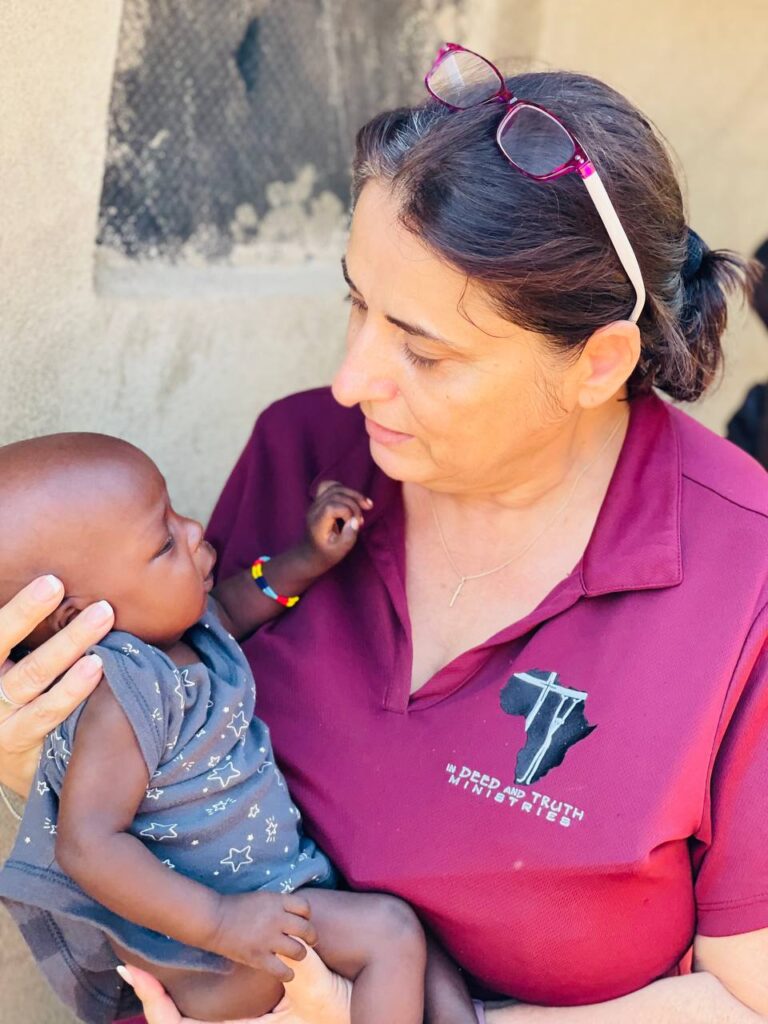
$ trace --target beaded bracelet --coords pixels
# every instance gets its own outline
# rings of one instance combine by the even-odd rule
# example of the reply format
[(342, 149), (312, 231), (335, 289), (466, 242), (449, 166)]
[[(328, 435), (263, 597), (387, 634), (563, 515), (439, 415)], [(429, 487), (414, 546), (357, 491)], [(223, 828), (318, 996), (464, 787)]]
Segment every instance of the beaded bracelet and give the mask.
[(270, 556), (260, 556), (253, 564), (251, 570), (252, 577), (262, 592), (268, 597), (285, 607), (290, 608), (297, 604), (300, 599), (300, 596), (287, 596), (279, 595), (268, 583), (263, 574), (263, 565), (270, 560)]

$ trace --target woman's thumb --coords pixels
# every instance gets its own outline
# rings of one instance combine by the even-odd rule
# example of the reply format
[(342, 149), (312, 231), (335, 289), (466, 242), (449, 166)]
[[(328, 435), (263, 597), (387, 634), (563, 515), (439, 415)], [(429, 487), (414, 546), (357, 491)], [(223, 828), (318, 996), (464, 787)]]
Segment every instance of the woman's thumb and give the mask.
[(147, 1024), (180, 1024), (181, 1016), (159, 981), (149, 974), (135, 967), (118, 966), (116, 970), (126, 983), (132, 986), (142, 1005)]

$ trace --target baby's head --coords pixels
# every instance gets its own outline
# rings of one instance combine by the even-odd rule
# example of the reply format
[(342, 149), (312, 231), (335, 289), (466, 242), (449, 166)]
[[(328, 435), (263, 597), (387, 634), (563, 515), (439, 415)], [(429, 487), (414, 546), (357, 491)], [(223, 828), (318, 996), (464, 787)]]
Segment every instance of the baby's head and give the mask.
[(203, 538), (203, 528), (198, 522), (178, 515), (171, 507), (164, 478), (147, 455), (125, 441), (98, 434), (68, 433), (27, 440), (0, 448), (0, 602), (5, 602), (23, 586), (39, 575), (52, 574), (62, 580), (66, 595), (61, 605), (31, 636), (26, 644), (34, 648), (69, 622), (88, 605), (99, 600), (107, 600), (115, 610), (115, 629), (125, 630), (158, 647), (170, 646), (201, 617), (211, 587), (215, 553)]

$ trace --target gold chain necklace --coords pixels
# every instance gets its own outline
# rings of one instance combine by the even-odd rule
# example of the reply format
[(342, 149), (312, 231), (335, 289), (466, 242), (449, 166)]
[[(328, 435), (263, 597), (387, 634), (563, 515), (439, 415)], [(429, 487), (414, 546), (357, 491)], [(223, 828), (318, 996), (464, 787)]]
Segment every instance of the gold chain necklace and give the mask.
[(489, 576), (499, 572), (521, 558), (530, 551), (568, 507), (582, 478), (599, 460), (615, 436), (624, 420), (623, 415), (614, 426), (596, 456), (581, 469), (565, 499), (540, 531), (525, 545), (510, 558), (494, 568), (476, 574), (463, 574), (458, 568), (448, 548), (438, 516), (432, 492), (428, 491), (431, 508), (441, 545), (448, 561), (459, 581), (449, 603), (449, 607), (453, 607), (464, 586), (468, 582)]

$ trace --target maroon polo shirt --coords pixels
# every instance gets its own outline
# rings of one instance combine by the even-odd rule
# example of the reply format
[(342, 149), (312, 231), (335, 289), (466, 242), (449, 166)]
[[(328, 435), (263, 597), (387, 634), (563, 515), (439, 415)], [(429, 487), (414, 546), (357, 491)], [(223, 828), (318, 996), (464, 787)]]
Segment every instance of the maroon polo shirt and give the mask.
[(353, 554), (309, 590), (298, 606), (265, 627), (244, 645), (259, 688), (257, 712), (271, 727), (277, 757), (313, 834), (354, 888), (392, 892), (411, 902), (453, 956), (486, 990), (551, 1005), (598, 1002), (633, 991), (676, 969), (697, 931), (715, 937), (768, 927), (768, 474), (737, 449), (653, 396), (633, 401), (626, 441), (589, 545), (579, 565), (535, 610), (445, 666), (410, 697), (411, 635), (404, 583), (404, 518), (401, 489), (372, 463), (360, 411), (342, 409), (324, 388), (285, 399), (263, 413), (222, 495), (209, 529), (225, 575), (300, 538), (307, 506), (319, 479), (338, 479), (376, 501)]

